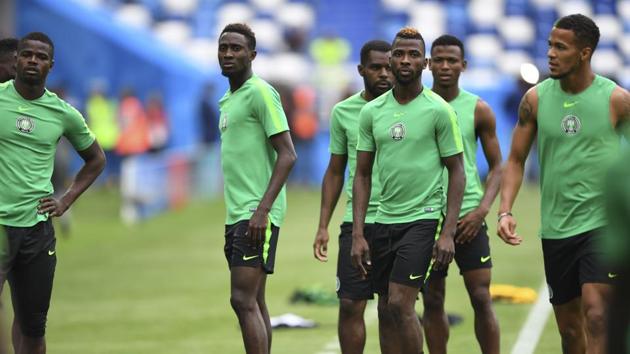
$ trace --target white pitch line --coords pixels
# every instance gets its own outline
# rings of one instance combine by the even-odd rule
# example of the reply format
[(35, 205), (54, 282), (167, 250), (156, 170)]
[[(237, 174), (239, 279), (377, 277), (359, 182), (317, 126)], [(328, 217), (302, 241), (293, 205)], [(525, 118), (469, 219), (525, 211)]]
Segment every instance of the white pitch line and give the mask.
[[(339, 344), (339, 340), (337, 335), (335, 335), (334, 339), (326, 343), (322, 349), (315, 354), (338, 354), (341, 350)], [(364, 318), (366, 329), (373, 322), (378, 319), (377, 312), (377, 308), (378, 300), (376, 299), (372, 301), (373, 305), (367, 308), (365, 313)]]
[(549, 294), (546, 282), (544, 280), (539, 291), (538, 299), (530, 311), (526, 320), (512, 349), (511, 354), (533, 354), (540, 338), (552, 309), (552, 307), (548, 300)]

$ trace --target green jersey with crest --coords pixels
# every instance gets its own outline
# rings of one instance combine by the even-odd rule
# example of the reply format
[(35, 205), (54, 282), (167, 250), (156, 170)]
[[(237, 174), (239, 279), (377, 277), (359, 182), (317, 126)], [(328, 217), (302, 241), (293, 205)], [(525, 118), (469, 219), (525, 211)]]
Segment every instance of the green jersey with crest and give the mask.
[(398, 103), (391, 90), (365, 105), (360, 114), (359, 135), (357, 150), (376, 152), (377, 171), (381, 185), (381, 196), (376, 218), (376, 222), (386, 224), (404, 223), (425, 219), (439, 219), (444, 205), (443, 184), (442, 176), (444, 167), (441, 158), (463, 153), (462, 138), (455, 113), (449, 104), (427, 87), (413, 100), (405, 104)]
[[(478, 141), (475, 129), (475, 110), (479, 97), (467, 91), (460, 89), (458, 96), (453, 100), (449, 102), (457, 114), (459, 126), (461, 131), (464, 149), (464, 164), (466, 179), (466, 184), (460, 214), (460, 218), (464, 216), (478, 207), (483, 197), (484, 191), (479, 175), (477, 166), (476, 157)], [(448, 185), (448, 172), (445, 168), (444, 177), (445, 192)]]
[[(224, 179), (224, 194), (227, 212), (225, 224), (230, 225), (242, 220), (249, 219), (258, 206), (268, 186), (278, 154), (270, 143), (270, 137), (288, 130), (288, 123), (277, 91), (265, 81), (254, 75), (233, 93), (229, 89), (219, 102), (221, 114), (219, 124), (221, 135), (221, 162)], [(284, 185), (269, 211), (269, 218), (274, 225), (281, 226), (286, 212), (286, 193)]]
[(92, 145), (95, 140), (94, 136), (87, 126), (83, 117), (77, 110), (48, 90), (39, 98), (32, 100), (26, 100), (16, 91), (13, 80), (0, 85), (0, 224), (9, 226), (26, 227), (34, 226), (37, 222), (46, 220), (49, 216), (36, 213), (40, 199), (52, 195), (53, 189), (51, 178), (54, 165), (54, 158), (57, 145), (61, 136), (65, 136), (78, 152), (84, 150)]
[[(344, 100), (335, 105), (332, 112), (330, 127), (330, 142), (329, 149), (331, 154), (347, 155), (349, 172), (345, 187), (347, 197), (346, 212), (342, 221), (349, 222), (353, 222), (352, 205), (352, 192), (353, 180), (356, 168), (356, 149), (359, 127), (359, 115), (361, 110), (367, 102), (361, 95), (361, 91)], [(377, 167), (373, 166), (371, 193), (365, 223), (374, 223), (379, 202), (380, 192), (380, 185), (377, 173)]]
[(617, 84), (596, 74), (594, 81), (588, 88), (577, 94), (570, 94), (563, 91), (558, 80), (548, 79), (537, 85), (538, 107), (537, 119), (538, 131), (538, 156), (541, 168), (540, 182), (541, 194), (541, 237), (547, 239), (560, 239), (570, 237), (606, 225), (604, 186), (605, 175), (611, 163), (620, 154), (620, 136), (612, 125), (610, 113), (610, 97)]

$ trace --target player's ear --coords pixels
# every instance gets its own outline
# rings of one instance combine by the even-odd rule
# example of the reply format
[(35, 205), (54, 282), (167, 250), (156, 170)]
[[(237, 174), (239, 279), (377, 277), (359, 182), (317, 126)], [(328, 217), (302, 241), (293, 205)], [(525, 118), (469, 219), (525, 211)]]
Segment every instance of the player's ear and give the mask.
[(357, 65), (357, 70), (360, 76), (363, 77), (364, 77), (365, 73), (365, 68), (362, 64), (358, 64), (360, 65)]
[(593, 53), (592, 48), (585, 46), (585, 47), (581, 49), (580, 54), (581, 59), (584, 61), (589, 61)]
[(432, 63), (433, 65), (431, 58), (428, 58), (426, 59), (429, 70), (432, 70)]
[(467, 68), (467, 60), (463, 59), (462, 61), (462, 65), (463, 69), (462, 71), (465, 71)]
[(49, 70), (50, 70), (54, 67), (55, 61), (56, 60), (52, 59), (50, 61), (50, 66)]
[(250, 60), (252, 61), (256, 58), (257, 52), (256, 50), (251, 50), (250, 53)]

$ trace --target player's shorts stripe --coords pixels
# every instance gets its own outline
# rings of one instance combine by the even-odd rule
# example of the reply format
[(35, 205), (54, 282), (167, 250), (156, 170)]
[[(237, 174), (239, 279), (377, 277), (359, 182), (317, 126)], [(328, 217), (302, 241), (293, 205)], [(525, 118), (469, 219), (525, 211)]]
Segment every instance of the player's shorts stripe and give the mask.
[(256, 80), (256, 85), (259, 89), (263, 97), (263, 100), (268, 111), (271, 116), (274, 126), (278, 132), (283, 130), (282, 123), (278, 111), (278, 109), (275, 104), (270, 92), (270, 89), (261, 82)]
[[(442, 227), (444, 219), (444, 215), (442, 214), (441, 214), (438, 220), (438, 224), (436, 230), (435, 237), (434, 235), (434, 240), (437, 241), (439, 237)], [(425, 284), (428, 280), (430, 276), (434, 262), (434, 258), (431, 259), (431, 260), (425, 276), (424, 279)]]
[(270, 242), (272, 234), (272, 225), (271, 220), (268, 219), (266, 231), (265, 229), (265, 239), (263, 247), (263, 261), (266, 265), (270, 246)]

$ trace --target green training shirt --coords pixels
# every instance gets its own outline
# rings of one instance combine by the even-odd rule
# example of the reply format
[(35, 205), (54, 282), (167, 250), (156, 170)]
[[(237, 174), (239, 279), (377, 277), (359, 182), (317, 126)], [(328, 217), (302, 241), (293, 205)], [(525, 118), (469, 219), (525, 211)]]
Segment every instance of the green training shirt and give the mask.
[(424, 88), (416, 98), (403, 106), (397, 102), (391, 90), (365, 105), (360, 114), (360, 126), (357, 150), (376, 152), (377, 171), (381, 185), (381, 196), (376, 218), (376, 222), (386, 224), (402, 223), (425, 219), (439, 219), (444, 203), (442, 175), (444, 167), (441, 158), (451, 156), (463, 152), (462, 139), (455, 112), (444, 100), (428, 88)]
[[(281, 104), (280, 97), (276, 90), (265, 81), (254, 75), (233, 93), (229, 89), (219, 102), (221, 112), (219, 126), (221, 133), (221, 162), (224, 179), (224, 194), (227, 213), (226, 224), (230, 225), (242, 220), (249, 219), (258, 206), (268, 186), (277, 157), (277, 154), (270, 142), (269, 137), (288, 130), (288, 123)], [(281, 226), (286, 213), (286, 193), (284, 185), (269, 212), (269, 217), (274, 225)]]
[[(362, 92), (358, 92), (347, 99), (336, 104), (333, 109), (330, 124), (330, 142), (329, 149), (331, 154), (347, 155), (348, 159), (348, 167), (349, 173), (345, 188), (347, 197), (346, 210), (343, 221), (348, 222), (353, 222), (352, 205), (352, 189), (354, 176), (356, 168), (356, 147), (358, 138), (359, 126), (359, 115), (361, 110), (367, 101), (361, 96)], [(365, 223), (374, 223), (379, 202), (380, 194), (380, 184), (377, 173), (377, 167), (373, 166), (371, 193)]]
[(47, 89), (42, 96), (34, 100), (26, 100), (16, 91), (13, 80), (0, 85), (0, 224), (18, 227), (29, 227), (47, 219), (47, 215), (37, 214), (37, 207), (40, 199), (54, 194), (51, 179), (56, 149), (59, 139), (64, 135), (78, 152), (89, 148), (95, 140), (94, 136), (87, 126), (83, 117), (77, 110)]
[(574, 95), (566, 93), (561, 89), (559, 80), (548, 79), (537, 85), (538, 105), (537, 123), (538, 127), (538, 156), (541, 168), (540, 182), (541, 194), (541, 237), (547, 239), (560, 239), (570, 237), (606, 225), (604, 190), (604, 178), (612, 160), (620, 155), (620, 135), (615, 131), (610, 118), (610, 97), (617, 84), (596, 74), (595, 80), (585, 91)]
[[(466, 184), (459, 217), (461, 218), (475, 209), (479, 206), (484, 194), (484, 189), (480, 180), (477, 166), (476, 157), (478, 141), (475, 129), (475, 110), (479, 97), (467, 91), (460, 89), (459, 95), (449, 103), (456, 112), (460, 129), (462, 136), (464, 151), (464, 164), (466, 179)], [(445, 192), (448, 185), (448, 172), (445, 168), (444, 179)]]

